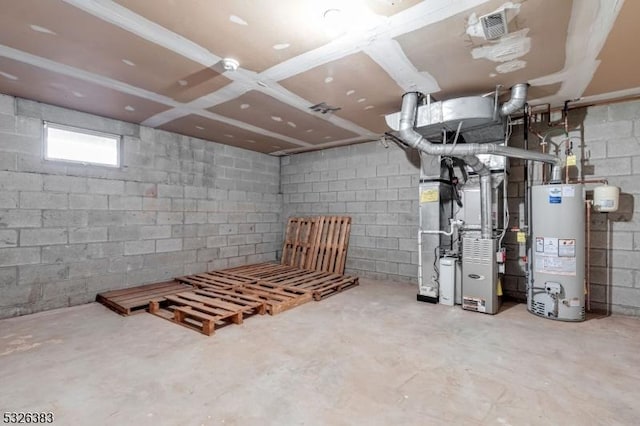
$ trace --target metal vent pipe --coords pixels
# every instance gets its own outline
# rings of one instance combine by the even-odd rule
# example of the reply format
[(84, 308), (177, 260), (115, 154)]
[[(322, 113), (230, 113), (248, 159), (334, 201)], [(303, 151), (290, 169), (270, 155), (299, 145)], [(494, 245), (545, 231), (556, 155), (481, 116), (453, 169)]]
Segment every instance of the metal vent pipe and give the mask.
[[(408, 92), (403, 95), (399, 126), (399, 136), (404, 143), (419, 150), (431, 155), (438, 155), (456, 157), (462, 159), (480, 175), (481, 213), (481, 232), (482, 238), (492, 238), (491, 209), (491, 177), (490, 172), (476, 156), (478, 154), (491, 154), (552, 164), (552, 182), (561, 182), (562, 160), (552, 155), (533, 152), (522, 149), (492, 144), (464, 144), (452, 146), (432, 143), (427, 140), (414, 129), (418, 103), (418, 92)], [(517, 84), (512, 89), (512, 97), (508, 102), (504, 103), (500, 109), (501, 115), (507, 115), (522, 107), (526, 100), (527, 84)]]
[(524, 83), (520, 83), (515, 85), (511, 88), (511, 98), (501, 106), (500, 111), (501, 116), (507, 116), (515, 112), (524, 107), (524, 105), (526, 102), (527, 95), (528, 85)]

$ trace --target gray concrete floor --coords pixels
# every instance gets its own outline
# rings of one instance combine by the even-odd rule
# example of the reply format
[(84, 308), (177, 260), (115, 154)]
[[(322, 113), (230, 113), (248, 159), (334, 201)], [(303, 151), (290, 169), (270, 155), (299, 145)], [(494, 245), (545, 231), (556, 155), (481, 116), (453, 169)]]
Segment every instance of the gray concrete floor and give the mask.
[(122, 318), (97, 303), (0, 321), (0, 411), (54, 411), (57, 424), (72, 425), (132, 424), (137, 425), (256, 425), (427, 425), (448, 424), (515, 425), (640, 424), (640, 319), (624, 317), (593, 318), (583, 323), (559, 323), (528, 315), (523, 305), (514, 305), (493, 316), (416, 302), (414, 286), (364, 280), (361, 286), (319, 303), (310, 303), (280, 315), (248, 318), (242, 326), (228, 326), (210, 338), (148, 314)]

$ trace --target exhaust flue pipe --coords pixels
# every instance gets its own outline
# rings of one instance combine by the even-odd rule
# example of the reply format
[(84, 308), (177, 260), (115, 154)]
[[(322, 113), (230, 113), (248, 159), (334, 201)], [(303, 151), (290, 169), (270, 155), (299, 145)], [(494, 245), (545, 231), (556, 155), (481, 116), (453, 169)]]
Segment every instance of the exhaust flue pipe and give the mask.
[(511, 98), (501, 106), (500, 111), (500, 115), (504, 117), (509, 115), (515, 112), (524, 107), (527, 98), (528, 84), (523, 83), (519, 83), (514, 85), (511, 89)]
[[(419, 150), (431, 155), (440, 155), (461, 158), (468, 164), (480, 175), (481, 191), (481, 228), (482, 238), (492, 238), (491, 211), (491, 178), (489, 170), (484, 166), (476, 156), (478, 154), (493, 154), (503, 156), (547, 163), (552, 165), (552, 182), (561, 182), (562, 160), (552, 155), (533, 152), (522, 149), (492, 144), (464, 144), (452, 146), (431, 143), (417, 132), (414, 128), (418, 104), (418, 92), (408, 92), (403, 95), (399, 126), (399, 136), (404, 143)], [(518, 84), (513, 87), (512, 92), (513, 97), (500, 108), (500, 113), (504, 115), (521, 108), (526, 100), (527, 84)]]

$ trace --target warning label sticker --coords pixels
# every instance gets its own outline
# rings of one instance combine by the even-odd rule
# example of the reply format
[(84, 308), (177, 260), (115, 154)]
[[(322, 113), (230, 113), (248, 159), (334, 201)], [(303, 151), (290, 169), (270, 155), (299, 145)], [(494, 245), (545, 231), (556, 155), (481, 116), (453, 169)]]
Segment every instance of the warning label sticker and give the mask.
[(576, 239), (559, 239), (559, 250), (558, 255), (561, 257), (576, 257)]
[(545, 255), (552, 255), (557, 256), (558, 254), (558, 238), (544, 238), (544, 247), (543, 251)]
[(549, 199), (549, 203), (552, 204), (561, 204), (562, 200), (562, 188), (560, 187), (550, 187), (548, 190)]
[(427, 189), (429, 190), (425, 190), (421, 191), (420, 196), (420, 203), (425, 203), (438, 202), (439, 200), (439, 193), (438, 189)]
[(544, 253), (544, 238), (542, 237), (536, 237), (536, 252), (542, 253), (543, 251)]
[(535, 263), (534, 267), (536, 272), (558, 275), (563, 275), (576, 276), (576, 257), (560, 257), (541, 254), (535, 256)]

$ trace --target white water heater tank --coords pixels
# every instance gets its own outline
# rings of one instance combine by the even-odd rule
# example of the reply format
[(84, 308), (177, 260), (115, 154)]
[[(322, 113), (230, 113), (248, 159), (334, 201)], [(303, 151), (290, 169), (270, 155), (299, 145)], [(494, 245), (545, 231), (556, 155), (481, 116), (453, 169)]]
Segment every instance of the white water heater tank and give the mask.
[(614, 212), (618, 210), (620, 189), (615, 186), (602, 185), (594, 188), (593, 195), (593, 199), (594, 209), (599, 212)]
[(568, 321), (583, 321), (585, 316), (585, 207), (583, 185), (537, 185), (532, 187), (531, 243), (532, 263), (532, 272), (528, 286), (528, 310), (534, 314), (549, 319)]

